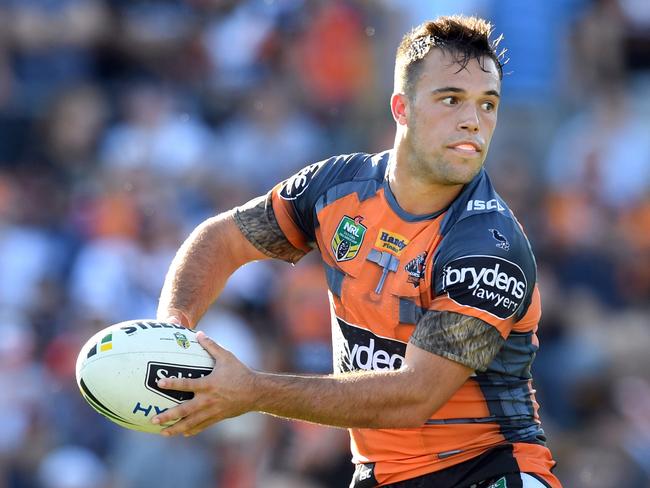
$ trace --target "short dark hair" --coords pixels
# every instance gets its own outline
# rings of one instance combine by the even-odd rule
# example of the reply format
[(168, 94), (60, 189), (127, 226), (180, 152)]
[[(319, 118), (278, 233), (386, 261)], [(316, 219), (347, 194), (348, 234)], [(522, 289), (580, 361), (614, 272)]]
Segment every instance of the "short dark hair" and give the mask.
[(485, 70), (485, 59), (492, 59), (496, 65), (501, 80), (503, 76), (503, 72), (505, 49), (498, 50), (503, 35), (498, 36), (495, 40), (490, 40), (493, 30), (491, 23), (481, 18), (456, 15), (439, 17), (432, 21), (425, 22), (414, 28), (404, 36), (397, 50), (395, 72), (395, 87), (401, 87), (408, 96), (412, 95), (422, 61), (430, 51), (434, 47), (445, 51), (453, 56), (453, 61), (459, 64), (459, 71), (465, 68), (471, 59), (475, 59), (480, 63), (481, 68)]

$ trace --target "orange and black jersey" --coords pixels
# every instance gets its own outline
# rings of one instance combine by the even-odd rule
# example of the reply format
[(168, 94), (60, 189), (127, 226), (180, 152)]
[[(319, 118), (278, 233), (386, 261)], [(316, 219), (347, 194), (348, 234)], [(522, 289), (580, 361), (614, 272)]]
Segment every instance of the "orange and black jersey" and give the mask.
[[(539, 421), (530, 370), (538, 345), (535, 333), (540, 316), (540, 300), (536, 282), (536, 265), (528, 240), (509, 208), (495, 191), (484, 169), (474, 178), (448, 208), (431, 215), (411, 215), (402, 209), (391, 192), (386, 175), (393, 153), (388, 151), (372, 155), (360, 153), (335, 157), (309, 166), (274, 188), (266, 197), (265, 217), (295, 249), (289, 256), (277, 253), (269, 243), (261, 241), (236, 214), (237, 223), (251, 242), (268, 255), (294, 261), (316, 247), (321, 254), (330, 293), (335, 371), (396, 369), (401, 366), (408, 342), (472, 368), (476, 372), (422, 427), (409, 429), (350, 429), (354, 462), (369, 470), (364, 477), (382, 485), (438, 471), (470, 460), (499, 445), (513, 445), (513, 454), (521, 470), (546, 476), (553, 465)], [(481, 326), (465, 329), (457, 325), (426, 322), (427, 314), (442, 312), (457, 317), (474, 317)]]

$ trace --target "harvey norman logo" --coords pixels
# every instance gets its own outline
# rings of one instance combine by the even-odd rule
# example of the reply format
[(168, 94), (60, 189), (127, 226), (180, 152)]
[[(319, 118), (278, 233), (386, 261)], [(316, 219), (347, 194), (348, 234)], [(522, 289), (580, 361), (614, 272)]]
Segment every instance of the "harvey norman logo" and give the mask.
[(380, 229), (375, 245), (376, 248), (389, 251), (398, 256), (402, 252), (409, 242), (409, 240), (402, 235), (382, 229)]
[(443, 291), (447, 292), (450, 298), (458, 303), (485, 311), (503, 319), (509, 318), (517, 311), (527, 291), (527, 283), (525, 275), (519, 266), (507, 260), (494, 256), (465, 256), (451, 262), (443, 268), (442, 281)]
[(358, 370), (393, 370), (398, 369), (403, 365), (406, 348), (406, 343), (376, 335), (364, 328), (349, 324), (341, 319), (337, 318), (340, 334), (334, 334), (335, 366), (337, 372), (348, 372)]

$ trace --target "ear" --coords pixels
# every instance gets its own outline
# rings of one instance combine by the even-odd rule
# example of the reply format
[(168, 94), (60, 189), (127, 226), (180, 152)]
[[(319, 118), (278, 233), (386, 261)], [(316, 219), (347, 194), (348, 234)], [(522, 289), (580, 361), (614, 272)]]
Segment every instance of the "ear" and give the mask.
[(391, 110), (394, 120), (400, 125), (407, 125), (407, 113), (409, 109), (408, 100), (406, 95), (402, 93), (393, 93), (391, 97)]

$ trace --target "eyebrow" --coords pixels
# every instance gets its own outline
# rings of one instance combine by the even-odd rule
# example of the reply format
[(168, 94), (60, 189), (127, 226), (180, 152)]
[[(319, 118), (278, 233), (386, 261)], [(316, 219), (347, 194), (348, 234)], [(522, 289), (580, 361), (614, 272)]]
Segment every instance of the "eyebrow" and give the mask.
[[(459, 88), (449, 86), (451, 87), (444, 87), (433, 90), (432, 94), (446, 93), (450, 92), (455, 93), (466, 93), (466, 90)], [(500, 98), (499, 92), (495, 90), (490, 90), (483, 92), (483, 95), (493, 96), (499, 98)]]

